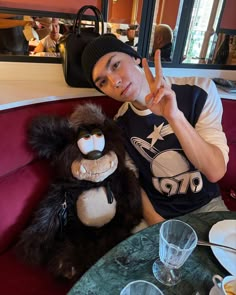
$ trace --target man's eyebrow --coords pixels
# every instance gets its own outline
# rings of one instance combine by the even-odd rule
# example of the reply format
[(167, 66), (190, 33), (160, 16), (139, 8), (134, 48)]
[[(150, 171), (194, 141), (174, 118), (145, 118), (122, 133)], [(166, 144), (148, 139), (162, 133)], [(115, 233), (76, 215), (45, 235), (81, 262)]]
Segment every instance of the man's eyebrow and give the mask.
[[(115, 54), (111, 56), (108, 60), (106, 64), (105, 68), (108, 69), (114, 56), (115, 56)], [(101, 78), (99, 75), (95, 80), (94, 83), (96, 84)]]

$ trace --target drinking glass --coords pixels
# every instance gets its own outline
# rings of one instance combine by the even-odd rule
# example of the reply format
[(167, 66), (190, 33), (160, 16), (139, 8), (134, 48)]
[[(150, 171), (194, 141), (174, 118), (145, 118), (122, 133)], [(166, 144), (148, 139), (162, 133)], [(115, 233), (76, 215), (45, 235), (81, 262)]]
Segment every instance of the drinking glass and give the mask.
[(164, 222), (161, 226), (160, 230), (159, 245), (159, 257), (153, 264), (153, 273), (157, 280), (166, 285), (171, 286), (177, 284), (180, 280), (181, 276), (180, 267), (183, 265), (194, 249), (196, 247), (198, 238), (196, 233), (192, 227), (186, 223), (178, 220), (173, 219)]
[(131, 282), (124, 287), (121, 292), (120, 295), (164, 295), (160, 289), (156, 286), (150, 282), (143, 280), (137, 280)]

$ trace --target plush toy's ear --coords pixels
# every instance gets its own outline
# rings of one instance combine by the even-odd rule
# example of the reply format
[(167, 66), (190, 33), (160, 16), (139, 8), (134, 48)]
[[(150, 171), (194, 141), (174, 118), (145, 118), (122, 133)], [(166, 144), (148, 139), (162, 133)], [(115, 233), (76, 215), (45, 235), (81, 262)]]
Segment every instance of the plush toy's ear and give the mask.
[(41, 116), (35, 118), (31, 123), (28, 130), (28, 136), (29, 142), (33, 149), (37, 151), (40, 157), (44, 157), (49, 159), (57, 155), (64, 149), (67, 144), (73, 140), (73, 131), (70, 127), (67, 119), (62, 117), (49, 115)]

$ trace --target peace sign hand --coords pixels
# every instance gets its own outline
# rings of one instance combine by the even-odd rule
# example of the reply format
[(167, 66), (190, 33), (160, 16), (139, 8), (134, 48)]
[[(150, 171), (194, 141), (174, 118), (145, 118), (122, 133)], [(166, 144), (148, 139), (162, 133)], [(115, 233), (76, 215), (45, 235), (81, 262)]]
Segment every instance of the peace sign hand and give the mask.
[(149, 67), (146, 59), (144, 58), (142, 62), (143, 67), (148, 84), (149, 84), (150, 92), (145, 98), (147, 107), (154, 113), (158, 115), (162, 116), (168, 121), (174, 118), (177, 112), (179, 112), (177, 105), (175, 93), (171, 88), (166, 82), (163, 77), (160, 56), (160, 50), (156, 50), (154, 58), (155, 68), (155, 78), (153, 75)]

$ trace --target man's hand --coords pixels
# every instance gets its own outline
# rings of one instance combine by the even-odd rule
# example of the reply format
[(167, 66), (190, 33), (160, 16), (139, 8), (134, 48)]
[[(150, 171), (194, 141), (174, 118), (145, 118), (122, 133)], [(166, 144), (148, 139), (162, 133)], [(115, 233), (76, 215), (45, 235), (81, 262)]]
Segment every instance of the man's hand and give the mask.
[(156, 50), (154, 58), (155, 68), (155, 78), (153, 75), (149, 67), (146, 59), (144, 58), (142, 62), (143, 67), (150, 90), (150, 94), (146, 95), (146, 104), (149, 109), (157, 115), (162, 116), (167, 120), (173, 119), (179, 112), (179, 110), (177, 106), (176, 97), (174, 92), (171, 88), (166, 82), (163, 77), (161, 63), (160, 54), (160, 50)]

